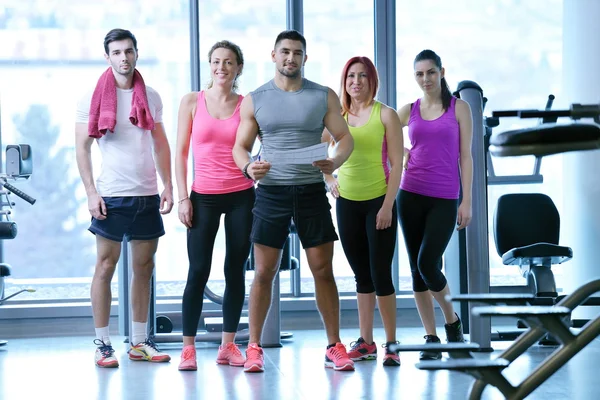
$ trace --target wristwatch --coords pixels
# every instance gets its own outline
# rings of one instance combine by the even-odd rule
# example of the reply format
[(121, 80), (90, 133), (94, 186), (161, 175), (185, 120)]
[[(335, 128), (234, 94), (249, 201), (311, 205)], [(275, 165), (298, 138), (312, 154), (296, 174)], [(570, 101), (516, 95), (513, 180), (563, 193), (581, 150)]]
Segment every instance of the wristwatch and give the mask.
[(247, 170), (252, 161), (248, 161), (250, 162), (246, 163), (242, 170), (243, 175), (248, 179), (249, 179), (253, 180), (251, 176), (248, 174)]

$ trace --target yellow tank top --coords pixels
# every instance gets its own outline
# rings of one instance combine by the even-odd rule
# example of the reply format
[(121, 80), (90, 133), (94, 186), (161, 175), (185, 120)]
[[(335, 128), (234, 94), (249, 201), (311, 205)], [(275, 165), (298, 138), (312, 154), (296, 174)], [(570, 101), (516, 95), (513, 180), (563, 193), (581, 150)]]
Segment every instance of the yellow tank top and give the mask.
[(388, 177), (390, 172), (385, 135), (385, 128), (381, 120), (381, 102), (374, 101), (369, 119), (364, 125), (356, 127), (348, 126), (354, 141), (354, 149), (347, 161), (341, 166), (338, 172), (338, 179), (340, 196), (348, 200), (361, 201), (370, 200), (386, 194)]

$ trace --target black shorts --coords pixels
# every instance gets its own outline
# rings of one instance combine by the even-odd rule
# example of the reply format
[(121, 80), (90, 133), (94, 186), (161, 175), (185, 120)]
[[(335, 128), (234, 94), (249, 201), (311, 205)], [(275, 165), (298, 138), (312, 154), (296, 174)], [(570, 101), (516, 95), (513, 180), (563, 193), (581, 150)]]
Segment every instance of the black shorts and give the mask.
[(330, 212), (331, 206), (326, 195), (325, 184), (320, 182), (315, 184), (286, 186), (264, 185), (259, 184), (256, 190), (256, 198), (253, 210), (253, 226), (251, 236), (251, 242), (282, 250), (290, 231), (291, 221), (293, 220), (300, 240), (304, 249), (314, 247), (338, 240), (338, 236), (335, 230)]
[(92, 217), (91, 225), (88, 230), (95, 234), (114, 241), (122, 242), (124, 237), (128, 240), (151, 240), (156, 239), (165, 234), (162, 218), (160, 211), (160, 197), (157, 195), (149, 196), (115, 197), (103, 197), (107, 211), (107, 218), (103, 220), (99, 220)]

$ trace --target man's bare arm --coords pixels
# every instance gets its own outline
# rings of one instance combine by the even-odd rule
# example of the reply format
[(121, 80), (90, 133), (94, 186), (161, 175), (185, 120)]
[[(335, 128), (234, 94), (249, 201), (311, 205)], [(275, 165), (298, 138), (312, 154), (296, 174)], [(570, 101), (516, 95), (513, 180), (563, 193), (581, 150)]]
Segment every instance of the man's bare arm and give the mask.
[(87, 195), (93, 194), (97, 194), (94, 181), (91, 153), (91, 149), (94, 139), (88, 136), (88, 126), (84, 123), (76, 123), (75, 129), (76, 141), (76, 160), (80, 176), (84, 185)]
[(170, 212), (174, 205), (171, 166), (171, 155), (169, 143), (162, 123), (156, 123), (155, 128), (152, 132), (153, 145), (157, 170), (162, 181), (164, 189), (160, 196), (161, 200), (160, 213), (165, 214)]
[(338, 168), (348, 159), (354, 148), (354, 142), (349, 130), (348, 126), (341, 114), (341, 108), (339, 98), (332, 89), (329, 89), (328, 98), (328, 109), (324, 119), (324, 123), (327, 130), (336, 143), (334, 147), (333, 155), (334, 169)]
[(251, 161), (251, 152), (258, 134), (258, 125), (254, 116), (254, 109), (251, 96), (246, 96), (242, 101), (240, 108), (240, 123), (236, 135), (236, 140), (232, 151), (234, 160), (239, 169), (243, 169), (246, 164)]
[(155, 128), (152, 132), (153, 146), (156, 159), (157, 170), (165, 188), (169, 188), (172, 190), (171, 155), (169, 143), (165, 131), (163, 123), (156, 123)]
[(76, 123), (75, 131), (76, 135), (76, 160), (81, 179), (84, 185), (88, 200), (88, 209), (92, 217), (101, 220), (106, 218), (107, 212), (104, 201), (98, 193), (94, 183), (92, 162), (91, 153), (91, 147), (95, 139), (88, 136), (88, 125), (84, 123)]

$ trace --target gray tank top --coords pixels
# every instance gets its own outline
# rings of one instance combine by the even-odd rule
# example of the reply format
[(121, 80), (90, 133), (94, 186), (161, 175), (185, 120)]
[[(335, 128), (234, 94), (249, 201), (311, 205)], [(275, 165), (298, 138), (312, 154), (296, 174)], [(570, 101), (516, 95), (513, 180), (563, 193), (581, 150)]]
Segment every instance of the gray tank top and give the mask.
[[(295, 92), (287, 92), (278, 88), (272, 79), (268, 82), (251, 93), (254, 109), (254, 115), (259, 127), (259, 137), (262, 142), (264, 152), (293, 150), (319, 144), (324, 127), (324, 119), (327, 109), (328, 88), (303, 78), (302, 88)], [(318, 168), (308, 165), (278, 165), (274, 164), (266, 175), (259, 183), (265, 185), (303, 185), (323, 182), (323, 175)]]

